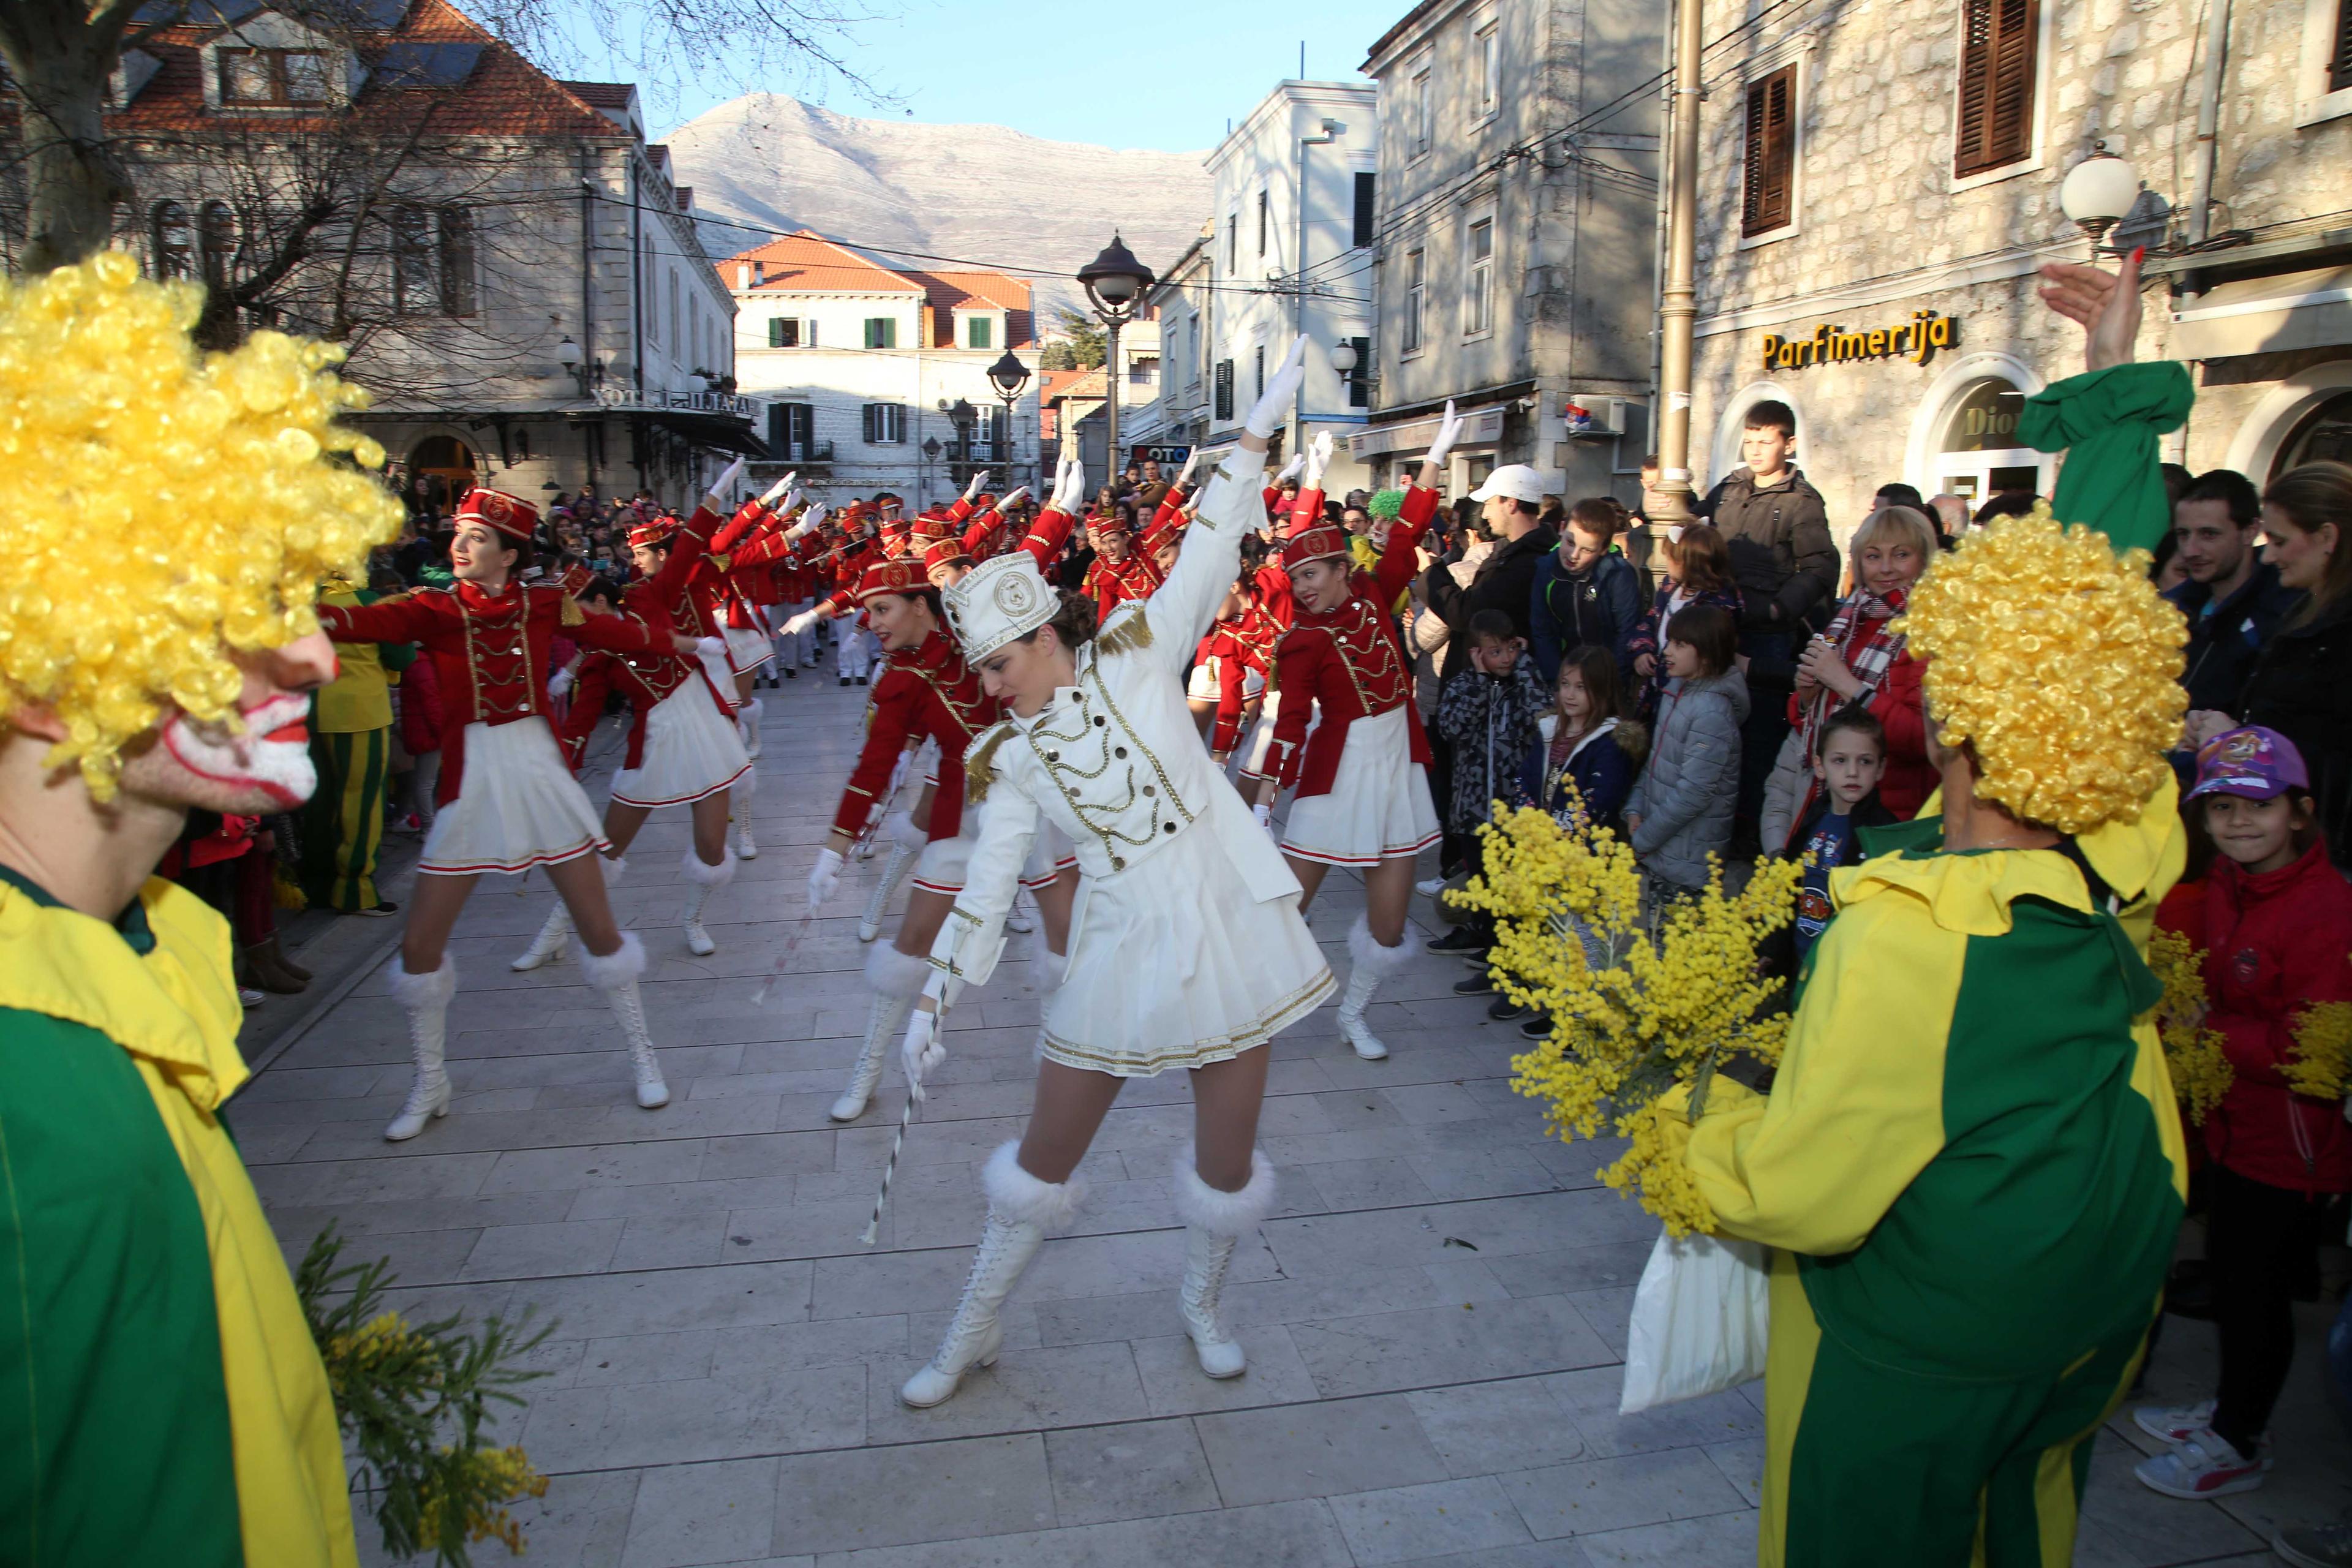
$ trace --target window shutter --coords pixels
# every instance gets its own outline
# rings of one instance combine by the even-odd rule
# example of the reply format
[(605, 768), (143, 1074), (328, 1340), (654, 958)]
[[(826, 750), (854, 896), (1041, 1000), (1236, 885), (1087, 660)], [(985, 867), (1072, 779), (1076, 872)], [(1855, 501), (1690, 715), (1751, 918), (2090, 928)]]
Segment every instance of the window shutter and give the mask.
[(2019, 161), (2031, 155), (2041, 0), (1965, 0), (1965, 26), (1960, 64), (1959, 100), (1954, 171), (1963, 177)]
[(862, 407), (862, 437), (865, 443), (869, 445), (877, 443), (877, 406), (870, 404)]
[(1230, 358), (1218, 361), (1214, 370), (1213, 416), (1219, 420), (1230, 420), (1234, 416), (1234, 363)]
[(1782, 227), (1791, 221), (1794, 163), (1793, 102), (1796, 68), (1792, 64), (1748, 85), (1746, 115), (1743, 234), (1754, 235)]
[(786, 318), (771, 318), (768, 322), (768, 347), (778, 348), (785, 346), (785, 336)]
[(2329, 62), (2328, 88), (2331, 92), (2352, 86), (2352, 0), (2339, 0), (2339, 4)]
[(1359, 172), (1354, 176), (1354, 193), (1352, 245), (1358, 247), (1369, 247), (1374, 243), (1376, 233), (1376, 174), (1370, 172)]
[(1357, 355), (1357, 369), (1347, 377), (1349, 405), (1352, 407), (1369, 407), (1369, 379), (1371, 370), (1372, 340), (1369, 337), (1351, 337), (1348, 341)]
[(772, 403), (768, 405), (766, 443), (773, 453), (789, 459), (790, 434), (789, 404)]

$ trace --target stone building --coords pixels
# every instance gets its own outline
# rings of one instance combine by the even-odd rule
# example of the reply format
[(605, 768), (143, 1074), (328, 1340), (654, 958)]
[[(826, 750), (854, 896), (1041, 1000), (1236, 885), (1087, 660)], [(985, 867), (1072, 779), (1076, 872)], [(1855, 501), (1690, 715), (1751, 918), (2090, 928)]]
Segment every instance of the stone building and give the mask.
[(744, 389), (764, 401), (772, 462), (754, 472), (800, 470), (814, 491), (835, 501), (889, 489), (915, 507), (960, 495), (974, 466), (992, 467), (993, 489), (1036, 481), (1035, 385), (1008, 413), (988, 379), (988, 369), (1010, 350), (1034, 370), (1036, 343), (1029, 283), (999, 273), (904, 267), (804, 230), (741, 252), (719, 263), (719, 275), (737, 301), (735, 354)]
[[(332, 7), (219, 0), (195, 11), (207, 25), (168, 27), (127, 50), (115, 76), (107, 134), (131, 175), (135, 198), (117, 211), (115, 244), (138, 255), (152, 275), (199, 279), (211, 289), (205, 330), (219, 342), (262, 325), (326, 336), (351, 349), (347, 374), (375, 395), (360, 423), (385, 445), (411, 497), (446, 506), (467, 487), (487, 483), (543, 502), (593, 479), (608, 494), (646, 488), (672, 502), (695, 495), (734, 449), (754, 448), (747, 404), (730, 395), (731, 303), (704, 258), (690, 219), (691, 192), (673, 185), (665, 150), (648, 142), (633, 86), (553, 80), (444, 0), (373, 0)], [(15, 165), (0, 174), (0, 237), (21, 232), (24, 195)]]
[[(1166, 266), (1144, 301), (1156, 319), (1160, 342), (1156, 393), (1151, 402), (1136, 411), (1130, 435), (1123, 444), (1157, 448), (1152, 455), (1163, 457), (1200, 445), (1208, 436), (1213, 384), (1211, 323), (1213, 275), (1211, 249), (1213, 225), (1204, 225), (1202, 232), (1174, 262)], [(1123, 411), (1122, 432), (1130, 430)]]
[(1371, 46), (1362, 69), (1380, 83), (1380, 129), (1376, 196), (1363, 245), (1377, 259), (1349, 280), (1372, 305), (1367, 422), (1349, 445), (1374, 479), (1387, 482), (1415, 466), (1449, 397), (1468, 421), (1448, 483), (1458, 495), (1499, 463), (1528, 463), (1555, 478), (1564, 495), (1636, 494), (1654, 371), (1654, 259), (1657, 250), (1657, 84), (1666, 7), (1633, 0), (1423, 0)]
[[(1878, 485), (1898, 480), (1979, 502), (2002, 490), (2051, 491), (2056, 459), (2015, 445), (2021, 399), (2081, 368), (2081, 332), (2038, 304), (2033, 272), (2046, 258), (2084, 258), (2089, 241), (2060, 208), (2061, 181), (2099, 142), (2134, 165), (2144, 191), (2110, 241), (2150, 247), (2144, 355), (2193, 361), (2200, 401), (2165, 454), (2193, 468), (2236, 467), (2260, 482), (2285, 463), (2352, 447), (2352, 231), (2343, 212), (2352, 154), (2352, 74), (2344, 0), (2213, 1), (2206, 10), (2133, 0), (1926, 0), (1780, 11), (1707, 0), (1692, 461), (1701, 489), (1736, 468), (1744, 412), (1759, 399), (1784, 400), (1797, 415), (1797, 458), (1842, 534), (1859, 521)], [(2199, 115), (2210, 104), (2217, 135), (2200, 151)], [(2216, 52), (2203, 23), (2215, 14), (2227, 47)]]

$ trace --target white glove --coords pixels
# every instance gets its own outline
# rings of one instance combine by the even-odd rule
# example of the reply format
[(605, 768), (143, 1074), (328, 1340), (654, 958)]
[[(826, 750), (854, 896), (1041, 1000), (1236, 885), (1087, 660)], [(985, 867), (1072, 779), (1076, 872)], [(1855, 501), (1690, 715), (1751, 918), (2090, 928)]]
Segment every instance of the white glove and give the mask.
[(796, 540), (805, 536), (819, 528), (828, 514), (827, 509), (821, 505), (813, 506), (788, 531), (787, 540)]
[(1261, 438), (1270, 437), (1284, 426), (1304, 377), (1304, 357), (1307, 340), (1302, 335), (1295, 339), (1287, 353), (1267, 381), (1265, 390), (1252, 407), (1246, 420), (1246, 429)]
[(989, 473), (988, 468), (981, 468), (974, 472), (961, 498), (964, 502), (968, 504), (979, 494)]
[(573, 684), (573, 674), (568, 667), (559, 668), (550, 677), (547, 689), (551, 698), (560, 698), (569, 691)]
[(1083, 504), (1085, 481), (1082, 460), (1074, 456), (1065, 456), (1059, 468), (1053, 495), (1047, 505), (1054, 509), (1076, 516)]
[(727, 653), (727, 645), (721, 638), (705, 636), (697, 639), (695, 650), (698, 657), (708, 658), (723, 658)]
[(1318, 433), (1308, 447), (1306, 456), (1306, 467), (1302, 485), (1306, 489), (1319, 489), (1334, 451), (1334, 438), (1331, 431), (1325, 430)]
[(943, 1062), (946, 1053), (938, 1037), (938, 1015), (919, 1007), (910, 1015), (902, 1043), (902, 1066), (911, 1099), (919, 1103), (926, 1098), (922, 1087), (922, 1076)]
[(1008, 492), (997, 501), (995, 509), (1000, 514), (1007, 514), (1030, 494), (1030, 487), (1024, 484)]
[(844, 865), (844, 858), (841, 853), (828, 846), (821, 849), (808, 879), (807, 888), (810, 914), (817, 912), (837, 889)]
[(1200, 461), (1202, 453), (1201, 447), (1196, 444), (1190, 451), (1176, 481), (1179, 486), (1189, 486)]
[(1271, 837), (1278, 837), (1271, 818), (1271, 805), (1262, 802), (1251, 807), (1252, 816), (1256, 824)]
[[(725, 505), (723, 498), (730, 492), (745, 468), (745, 459), (738, 457), (711, 486), (708, 493), (709, 500)], [(715, 506), (710, 510), (717, 510), (719, 507)]]
[(798, 476), (796, 470), (788, 473), (768, 490), (761, 499), (761, 504), (766, 507), (772, 507), (790, 491)]
[(782, 629), (781, 635), (788, 637), (799, 637), (813, 628), (821, 617), (816, 610), (811, 609), (795, 614), (788, 619)]
[(1298, 476), (1306, 467), (1307, 459), (1304, 453), (1295, 453), (1276, 474), (1273, 482), (1277, 487)]
[(1447, 459), (1453, 447), (1460, 437), (1465, 421), (1456, 414), (1454, 400), (1448, 399), (1438, 429), (1423, 458), (1423, 463), (1443, 466)]

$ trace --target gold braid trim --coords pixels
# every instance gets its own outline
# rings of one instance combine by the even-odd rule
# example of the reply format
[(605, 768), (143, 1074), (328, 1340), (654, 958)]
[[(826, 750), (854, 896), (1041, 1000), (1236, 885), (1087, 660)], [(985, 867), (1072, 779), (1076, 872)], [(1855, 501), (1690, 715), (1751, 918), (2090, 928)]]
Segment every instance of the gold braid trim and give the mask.
[(567, 627), (584, 625), (587, 616), (573, 596), (567, 593), (562, 598), (561, 625)]
[(992, 761), (997, 750), (1013, 733), (1013, 726), (1008, 721), (1000, 721), (976, 739), (967, 752), (965, 759), (967, 804), (977, 805), (984, 801), (989, 787), (994, 777)]
[(1095, 644), (1098, 656), (1108, 656), (1150, 647), (1153, 641), (1146, 613), (1140, 607), (1118, 618), (1118, 626), (1097, 635)]

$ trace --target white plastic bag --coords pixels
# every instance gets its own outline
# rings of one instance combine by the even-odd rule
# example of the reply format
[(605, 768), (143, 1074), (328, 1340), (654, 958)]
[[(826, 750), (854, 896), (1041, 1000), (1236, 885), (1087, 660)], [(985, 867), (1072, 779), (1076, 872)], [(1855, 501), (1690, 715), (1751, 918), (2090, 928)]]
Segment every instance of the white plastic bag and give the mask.
[(1620, 1415), (1628, 1415), (1652, 1407), (1727, 1390), (1765, 1374), (1769, 1331), (1769, 1265), (1765, 1247), (1754, 1242), (1696, 1234), (1681, 1239), (1661, 1233), (1643, 1271), (1632, 1309)]

